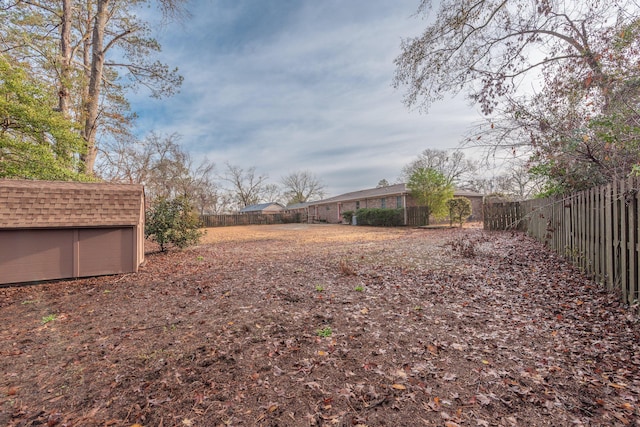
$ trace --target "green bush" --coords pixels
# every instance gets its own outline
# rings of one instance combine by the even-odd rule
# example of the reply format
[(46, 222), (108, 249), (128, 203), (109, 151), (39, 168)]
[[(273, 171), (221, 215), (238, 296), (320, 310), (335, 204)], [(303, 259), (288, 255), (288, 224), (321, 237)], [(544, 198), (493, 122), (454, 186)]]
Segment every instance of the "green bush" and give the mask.
[(383, 226), (402, 226), (404, 222), (403, 208), (393, 209), (371, 208), (365, 208), (363, 209), (359, 209), (356, 214), (357, 218), (357, 224), (360, 225)]
[(447, 205), (449, 210), (450, 224), (452, 225), (455, 221), (461, 227), (469, 216), (472, 214), (472, 207), (471, 203), (469, 199), (464, 197), (457, 197), (447, 201)]
[(184, 248), (191, 245), (197, 244), (203, 233), (200, 229), (200, 221), (197, 213), (187, 199), (183, 197), (173, 199), (159, 198), (146, 213), (145, 228), (145, 236), (158, 243), (162, 252), (167, 251), (167, 245), (173, 245), (179, 248)]
[(352, 219), (355, 214), (355, 212), (353, 211), (346, 211), (342, 213), (342, 216), (346, 222), (346, 223), (350, 224), (352, 223)]

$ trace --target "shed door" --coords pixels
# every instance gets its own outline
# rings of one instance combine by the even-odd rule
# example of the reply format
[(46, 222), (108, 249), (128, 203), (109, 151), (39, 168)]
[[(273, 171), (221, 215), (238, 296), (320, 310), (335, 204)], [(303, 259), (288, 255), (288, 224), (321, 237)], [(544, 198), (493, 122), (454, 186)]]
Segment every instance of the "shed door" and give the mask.
[(35, 281), (69, 277), (73, 277), (73, 248), (74, 234), (73, 230), (62, 229), (58, 230), (0, 230), (0, 283), (7, 283)]
[(133, 227), (128, 228), (98, 229), (78, 229), (79, 255), (79, 277), (132, 272), (135, 270), (133, 265), (134, 263), (133, 246), (134, 244)]
[(133, 272), (135, 268), (134, 263), (134, 227), (124, 228), (68, 229), (6, 230), (0, 230), (0, 283), (15, 283)]

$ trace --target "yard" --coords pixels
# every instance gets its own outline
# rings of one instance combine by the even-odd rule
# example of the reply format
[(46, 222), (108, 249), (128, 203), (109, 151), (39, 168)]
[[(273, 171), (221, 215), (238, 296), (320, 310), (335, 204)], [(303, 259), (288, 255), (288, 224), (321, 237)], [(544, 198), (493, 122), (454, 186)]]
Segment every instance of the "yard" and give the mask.
[(480, 228), (423, 230), (292, 224), (209, 229), (203, 245), (183, 251), (147, 254), (147, 263), (139, 273), (24, 286), (0, 288), (0, 425), (17, 426), (314, 426), (547, 426), (640, 426), (640, 319), (612, 296), (525, 235), (502, 232), (485, 233)]

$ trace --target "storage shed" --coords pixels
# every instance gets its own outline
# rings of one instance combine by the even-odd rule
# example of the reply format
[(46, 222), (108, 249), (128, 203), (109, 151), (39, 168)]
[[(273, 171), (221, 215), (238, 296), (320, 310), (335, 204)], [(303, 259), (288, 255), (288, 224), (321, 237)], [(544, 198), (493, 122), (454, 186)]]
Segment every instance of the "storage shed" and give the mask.
[(0, 179), (0, 284), (37, 281), (136, 272), (144, 259), (144, 191), (142, 185), (14, 180)]

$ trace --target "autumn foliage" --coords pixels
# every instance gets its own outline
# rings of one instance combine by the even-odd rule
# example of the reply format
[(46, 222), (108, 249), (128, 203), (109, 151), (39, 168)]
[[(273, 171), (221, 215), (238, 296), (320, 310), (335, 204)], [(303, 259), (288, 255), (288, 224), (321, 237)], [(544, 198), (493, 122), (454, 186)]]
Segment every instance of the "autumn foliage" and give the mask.
[[(640, 318), (602, 287), (525, 235), (511, 232), (484, 232), (478, 228), (419, 229), (290, 224), (209, 229), (202, 245), (180, 251), (147, 254), (147, 264), (137, 273), (0, 289), (0, 350), (0, 426), (210, 426), (227, 425), (266, 426), (541, 426), (633, 426), (640, 417)], [(475, 249), (473, 258), (448, 242), (468, 242)]]

